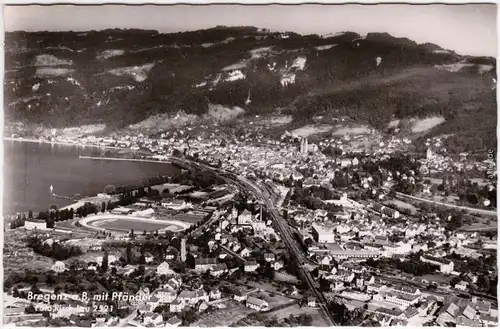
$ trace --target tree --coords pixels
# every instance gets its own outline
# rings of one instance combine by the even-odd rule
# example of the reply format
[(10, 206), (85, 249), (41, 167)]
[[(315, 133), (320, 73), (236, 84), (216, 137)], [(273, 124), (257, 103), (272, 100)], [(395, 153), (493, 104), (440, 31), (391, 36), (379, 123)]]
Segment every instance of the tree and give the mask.
[(106, 210), (106, 203), (103, 201), (101, 205), (101, 211), (103, 214)]
[(104, 272), (106, 272), (108, 269), (108, 253), (109, 252), (105, 251), (103, 257), (101, 266), (101, 270)]
[(132, 245), (129, 243), (128, 242), (126, 249), (126, 263), (128, 264), (132, 264), (133, 260), (132, 249)]

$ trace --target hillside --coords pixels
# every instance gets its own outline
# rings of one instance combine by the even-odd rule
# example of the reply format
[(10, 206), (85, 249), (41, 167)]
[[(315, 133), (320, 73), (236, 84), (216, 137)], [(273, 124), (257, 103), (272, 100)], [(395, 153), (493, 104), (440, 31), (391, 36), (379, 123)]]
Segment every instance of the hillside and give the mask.
[(57, 128), (94, 124), (106, 124), (108, 128), (122, 128), (158, 115), (183, 113), (203, 117), (213, 112), (213, 105), (235, 108), (246, 115), (270, 115), (278, 113), (291, 116), (296, 124), (308, 124), (314, 116), (335, 117), (344, 116), (383, 131), (391, 120), (435, 116), (444, 116), (445, 122), (426, 132), (427, 136), (450, 134), (448, 141), (458, 149), (473, 150), (496, 145), (496, 100), (494, 86), (496, 63), (494, 58), (462, 56), (433, 44), (418, 44), (406, 38), (396, 38), (384, 33), (371, 33), (363, 37), (350, 31), (323, 36), (311, 35), (303, 36), (293, 33), (273, 33), (252, 27), (217, 27), (207, 30), (168, 34), (138, 30), (113, 30), (82, 32), (14, 32), (6, 34), (4, 97), (5, 116), (8, 122), (29, 122)]

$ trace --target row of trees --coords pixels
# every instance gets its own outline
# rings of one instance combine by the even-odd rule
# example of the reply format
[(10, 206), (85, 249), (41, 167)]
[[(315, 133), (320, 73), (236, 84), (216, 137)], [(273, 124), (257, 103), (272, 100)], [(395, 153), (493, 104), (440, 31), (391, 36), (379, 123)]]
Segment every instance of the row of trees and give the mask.
[(45, 243), (39, 236), (32, 236), (27, 239), (27, 246), (33, 249), (34, 252), (42, 255), (48, 257), (58, 260), (64, 260), (76, 256), (80, 255), (83, 253), (80, 247), (76, 246), (68, 246), (58, 243), (59, 242)]
[(384, 269), (393, 268), (400, 270), (406, 273), (412, 274), (416, 276), (422, 276), (422, 275), (434, 273), (439, 268), (435, 265), (429, 264), (416, 259), (412, 259), (401, 261), (399, 259), (387, 258), (379, 259), (375, 259), (369, 258), (365, 263), (365, 265), (376, 268)]

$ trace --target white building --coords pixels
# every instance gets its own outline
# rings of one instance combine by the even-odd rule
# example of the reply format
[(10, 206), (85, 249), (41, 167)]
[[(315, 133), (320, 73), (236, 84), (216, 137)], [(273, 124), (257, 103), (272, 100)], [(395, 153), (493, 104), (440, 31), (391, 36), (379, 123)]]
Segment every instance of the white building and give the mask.
[(238, 217), (238, 225), (248, 225), (252, 223), (252, 216), (251, 212), (245, 209)]
[(65, 271), (66, 269), (66, 265), (61, 261), (56, 261), (53, 265), (51, 269), (55, 272), (57, 273), (61, 273)]
[(169, 275), (174, 273), (174, 271), (170, 269), (170, 267), (168, 263), (166, 262), (164, 262), (159, 265), (158, 266), (156, 271), (158, 275)]
[(439, 266), (440, 273), (441, 272), (445, 274), (449, 274), (453, 271), (454, 267), (454, 263), (452, 261), (444, 259), (436, 258), (431, 256), (425, 255), (427, 256), (421, 256), (420, 259), (421, 261), (435, 265)]
[(176, 299), (177, 295), (178, 294), (174, 291), (169, 289), (163, 288), (165, 289), (158, 289), (155, 291), (155, 295), (159, 300), (160, 303), (170, 303)]
[(45, 221), (41, 220), (33, 219), (29, 219), (25, 220), (24, 228), (29, 229), (27, 230), (36, 229), (45, 230), (47, 229), (47, 225)]
[(177, 210), (182, 210), (187, 209), (192, 207), (192, 204), (190, 203), (185, 202), (184, 200), (174, 199), (172, 200), (164, 199), (161, 201), (161, 205), (166, 208), (168, 209)]
[(322, 243), (334, 243), (335, 241), (335, 235), (333, 231), (333, 228), (326, 228), (317, 224), (313, 224), (312, 227), (313, 232), (312, 233), (317, 242)]
[(247, 297), (246, 306), (257, 311), (261, 311), (266, 310), (269, 308), (269, 304), (265, 301), (251, 296)]

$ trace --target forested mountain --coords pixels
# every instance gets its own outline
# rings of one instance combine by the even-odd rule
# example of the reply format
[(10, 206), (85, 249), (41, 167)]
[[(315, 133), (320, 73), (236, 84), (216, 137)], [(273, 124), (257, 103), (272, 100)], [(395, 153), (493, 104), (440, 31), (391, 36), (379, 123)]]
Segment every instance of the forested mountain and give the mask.
[(5, 39), (5, 59), (4, 104), (6, 120), (39, 123), (51, 127), (62, 127), (98, 123), (118, 128), (160, 113), (183, 113), (201, 115), (207, 112), (210, 104), (241, 107), (247, 115), (275, 113), (291, 114), (295, 120), (306, 122), (314, 116), (325, 115), (348, 116), (355, 120), (382, 130), (392, 119), (440, 115), (447, 120), (428, 134), (451, 134), (455, 138), (480, 138), (483, 145), (496, 145), (496, 62), (494, 58), (462, 56), (433, 44), (418, 44), (406, 38), (397, 38), (385, 33), (369, 33), (365, 37), (348, 31), (324, 36), (289, 33), (274, 33), (253, 27), (218, 27), (213, 29), (169, 34), (139, 30), (112, 30), (81, 32), (7, 32)]

